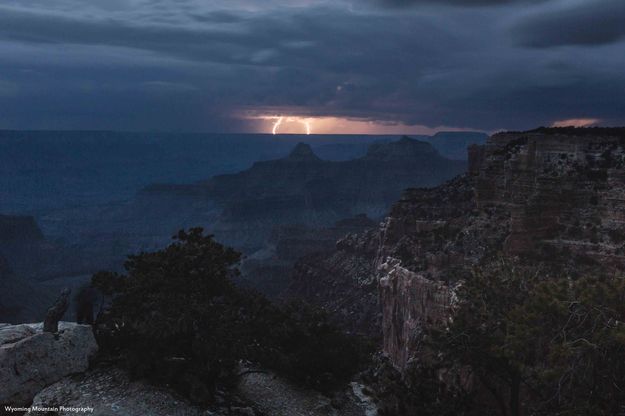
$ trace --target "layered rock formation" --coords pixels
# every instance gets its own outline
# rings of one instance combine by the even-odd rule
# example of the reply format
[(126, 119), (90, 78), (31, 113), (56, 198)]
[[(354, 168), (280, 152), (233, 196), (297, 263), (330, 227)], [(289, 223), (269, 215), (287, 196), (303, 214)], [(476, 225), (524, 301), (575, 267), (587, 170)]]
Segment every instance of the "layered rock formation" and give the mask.
[[(333, 251), (336, 245), (336, 241), (350, 234), (357, 234), (377, 227), (379, 223), (369, 219), (365, 214), (360, 214), (353, 217), (338, 221), (330, 227), (316, 228), (299, 225), (288, 225), (277, 227), (271, 232), (266, 249), (253, 256), (247, 256), (241, 265), (242, 277), (241, 284), (255, 288), (271, 298), (282, 297), (290, 298), (293, 294), (284, 291), (289, 285), (294, 264), (302, 258), (317, 258)], [(332, 286), (341, 287), (337, 282), (332, 282)]]
[[(379, 258), (380, 300), (383, 313), (384, 348), (396, 365), (402, 369), (417, 348), (419, 327), (439, 323), (448, 316), (453, 294), (452, 287), (461, 280), (470, 277), (471, 267), (489, 261), (499, 253), (529, 264), (542, 264), (546, 273), (566, 273), (576, 275), (587, 273), (615, 273), (625, 269), (624, 222), (625, 199), (619, 197), (625, 190), (625, 133), (616, 129), (543, 129), (524, 133), (506, 133), (494, 135), (483, 148), (472, 148), (472, 165), (468, 176), (429, 191), (410, 191), (394, 208), (380, 231), (383, 236)], [(436, 202), (433, 206), (427, 206), (432, 197)]]
[(236, 174), (215, 176), (207, 182), (194, 185), (155, 185), (148, 188), (140, 195), (154, 207), (162, 201), (184, 201), (185, 206), (195, 206), (201, 215), (195, 218), (206, 223), (221, 241), (241, 248), (254, 249), (262, 245), (274, 227), (286, 224), (300, 224), (317, 227), (328, 226), (337, 221), (361, 213), (371, 218), (378, 218), (384, 216), (392, 202), (398, 199), (403, 189), (412, 186), (433, 186), (464, 171), (466, 166), (463, 162), (448, 160), (440, 156), (432, 146), (427, 143), (405, 137), (396, 142), (372, 144), (364, 157), (352, 160), (339, 162), (325, 161), (316, 156), (308, 144), (299, 143), (286, 158), (255, 163), (251, 168)]
[[(625, 194), (625, 131), (617, 129), (541, 129), (529, 132), (495, 134), (483, 147), (471, 147), (469, 173), (436, 188), (408, 190), (377, 231), (351, 238), (355, 242), (309, 264), (295, 276), (294, 286), (327, 295), (318, 302), (333, 311), (337, 299), (323, 287), (328, 280), (341, 279), (343, 292), (349, 292), (352, 298), (371, 299), (372, 286), (361, 282), (374, 280), (382, 317), (381, 327), (384, 335), (384, 349), (396, 367), (402, 369), (418, 349), (421, 329), (428, 325), (439, 325), (448, 319), (453, 302), (453, 287), (471, 276), (473, 266), (487, 263), (501, 255), (517, 257), (522, 263), (541, 264), (545, 273), (616, 273), (625, 270), (625, 199), (620, 196)], [(358, 314), (375, 307), (371, 301), (353, 305)], [(353, 263), (368, 272), (364, 280), (359, 272), (351, 272)]]
[(380, 335), (381, 315), (378, 303), (378, 286), (375, 262), (379, 246), (379, 233), (377, 229), (360, 234), (349, 234), (337, 242), (334, 250), (315, 253), (303, 257), (297, 261), (291, 274), (291, 283), (282, 296), (290, 300), (301, 300), (322, 307), (329, 312), (335, 321), (347, 331), (376, 338)]
[(41, 331), (41, 325), (4, 325), (0, 326), (0, 391), (0, 404), (5, 405), (22, 406), (29, 405), (36, 394), (45, 387), (57, 381), (70, 374), (81, 372), (86, 370), (89, 364), (89, 359), (97, 352), (97, 345), (90, 326), (62, 323), (58, 334), (47, 333)]

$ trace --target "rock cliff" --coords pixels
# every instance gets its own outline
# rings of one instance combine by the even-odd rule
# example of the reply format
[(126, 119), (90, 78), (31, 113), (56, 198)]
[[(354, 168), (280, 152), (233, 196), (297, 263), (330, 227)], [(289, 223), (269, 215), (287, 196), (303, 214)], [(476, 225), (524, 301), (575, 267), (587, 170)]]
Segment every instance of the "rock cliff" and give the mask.
[[(353, 217), (337, 221), (332, 227), (315, 228), (302, 225), (287, 225), (274, 228), (268, 240), (267, 249), (253, 256), (248, 257), (241, 263), (242, 278), (239, 283), (255, 288), (271, 298), (282, 297), (289, 297), (293, 294), (285, 293), (285, 289), (289, 287), (290, 277), (294, 264), (302, 258), (317, 258), (328, 252), (332, 252), (336, 245), (336, 241), (350, 234), (357, 234), (377, 227), (379, 223), (369, 219), (365, 214), (360, 214)], [(336, 287), (341, 287), (336, 281), (331, 284)]]
[(318, 303), (334, 311), (339, 298), (327, 290), (327, 281), (340, 281), (342, 296), (369, 300), (352, 303), (352, 315), (359, 316), (376, 307), (380, 310), (384, 350), (396, 367), (402, 369), (418, 349), (421, 329), (428, 325), (439, 325), (449, 318), (455, 285), (470, 277), (474, 266), (487, 263), (501, 255), (515, 257), (522, 262), (541, 265), (546, 273), (566, 273), (573, 274), (622, 272), (625, 268), (625, 157), (625, 131), (621, 129), (540, 129), (527, 132), (496, 134), (483, 146), (469, 148), (469, 173), (435, 188), (407, 190), (391, 211), (378, 230), (350, 238), (348, 246), (339, 244), (332, 254), (301, 264), (295, 274), (293, 291), (322, 294)]
[(424, 325), (439, 324), (447, 319), (453, 298), (453, 286), (469, 277), (473, 266), (490, 261), (496, 255), (513, 256), (525, 263), (542, 264), (546, 273), (592, 274), (621, 272), (625, 269), (624, 222), (625, 199), (619, 196), (625, 191), (625, 135), (622, 129), (540, 129), (528, 132), (495, 134), (482, 148), (471, 148), (469, 174), (434, 189), (409, 191), (393, 209), (381, 229), (380, 253), (376, 261), (383, 318), (384, 348), (396, 366), (402, 369), (418, 347), (419, 331)]

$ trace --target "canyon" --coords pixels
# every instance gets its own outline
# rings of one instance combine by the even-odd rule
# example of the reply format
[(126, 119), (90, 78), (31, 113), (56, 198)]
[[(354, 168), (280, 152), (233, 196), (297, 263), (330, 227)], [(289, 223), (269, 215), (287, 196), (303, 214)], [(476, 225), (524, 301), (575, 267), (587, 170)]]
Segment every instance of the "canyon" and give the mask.
[[(103, 224), (114, 224), (111, 219), (124, 219), (116, 224), (148, 227), (157, 218), (163, 218), (161, 233), (181, 219), (195, 226), (199, 218), (207, 222), (218, 237), (229, 238), (249, 252), (240, 266), (244, 272), (239, 284), (258, 288), (257, 276), (267, 294), (276, 299), (303, 301), (325, 308), (333, 321), (349, 333), (362, 335), (376, 342), (396, 372), (403, 373), (420, 355), (424, 332), (431, 328), (443, 328), (453, 318), (457, 305), (456, 291), (480, 269), (505, 261), (536, 267), (543, 277), (620, 276), (625, 266), (625, 129), (603, 129), (543, 128), (524, 132), (494, 133), (485, 144), (469, 146), (466, 163), (443, 158), (430, 144), (406, 138), (395, 142), (373, 144), (361, 158), (341, 162), (321, 160), (309, 146), (299, 143), (286, 158), (255, 163), (250, 169), (187, 185), (172, 184), (154, 185), (144, 188), (133, 202), (135, 208), (121, 216), (104, 218)], [(31, 217), (2, 217), (3, 235), (0, 262), (0, 283), (23, 293), (30, 289), (17, 285), (14, 269), (25, 271), (27, 267), (9, 259), (23, 247), (58, 247), (48, 242)], [(19, 305), (1, 305), (10, 311)], [(55, 390), (50, 390), (51, 398), (59, 398)]]
[[(234, 247), (245, 254), (241, 283), (258, 289), (275, 298), (284, 290), (293, 263), (300, 257), (321, 250), (331, 250), (335, 241), (348, 233), (357, 233), (376, 226), (405, 187), (436, 185), (466, 170), (466, 161), (446, 159), (430, 143), (405, 137), (395, 141), (385, 137), (371, 137), (358, 141), (355, 137), (318, 138), (314, 147), (303, 143), (291, 145), (288, 138), (232, 136), (216, 137), (213, 142), (202, 144), (203, 136), (183, 135), (181, 148), (166, 158), (160, 154), (166, 150), (172, 153), (173, 144), (166, 142), (168, 135), (148, 135), (107, 132), (0, 132), (0, 147), (14, 159), (3, 168), (7, 170), (26, 157), (19, 150), (25, 146), (40, 146), (47, 156), (27, 163), (30, 168), (23, 171), (14, 166), (16, 177), (29, 181), (31, 187), (40, 186), (30, 176), (47, 173), (57, 186), (68, 181), (66, 167), (56, 168), (50, 164), (55, 159), (79, 169), (89, 169), (81, 180), (89, 182), (91, 175), (105, 175), (102, 169), (128, 164), (128, 155), (118, 155), (113, 150), (120, 146), (136, 153), (147, 141), (153, 145), (136, 162), (147, 167), (146, 177), (163, 177), (153, 165), (162, 160), (162, 169), (187, 156), (186, 146), (197, 145), (198, 155), (189, 160), (191, 173), (197, 174), (199, 158), (208, 160), (207, 173), (216, 168), (210, 161), (223, 155), (229, 141), (242, 148), (238, 163), (245, 163), (256, 150), (260, 159), (249, 168), (190, 183), (156, 183), (139, 188), (135, 196), (125, 201), (92, 203), (84, 206), (77, 200), (74, 206), (56, 209), (39, 215), (0, 215), (0, 255), (4, 259), (1, 283), (4, 288), (2, 321), (17, 322), (37, 320), (62, 287), (78, 289), (88, 281), (91, 274), (100, 270), (121, 270), (125, 257), (130, 254), (164, 247), (179, 229), (201, 226), (213, 233), (220, 242)], [(101, 193), (113, 184), (101, 183), (88, 194), (100, 202), (106, 197)], [(469, 137), (454, 135), (450, 149), (469, 140), (479, 140), (480, 134)], [(292, 145), (286, 157), (262, 159)], [(438, 148), (447, 149), (442, 137), (432, 137)], [(121, 172), (110, 178), (115, 184), (129, 172)], [(64, 199), (83, 188), (59, 192)], [(62, 204), (61, 200), (51, 198), (50, 203)], [(99, 150), (102, 160), (93, 159)], [(67, 153), (59, 154), (64, 146), (68, 148)], [(133, 178), (134, 183), (141, 183), (142, 178)], [(186, 173), (182, 172), (175, 177), (184, 178)], [(118, 189), (119, 197), (127, 191)]]
[(624, 220), (625, 131), (621, 129), (581, 129), (563, 128), (494, 134), (484, 146), (470, 146), (468, 173), (437, 187), (407, 190), (394, 206), (379, 228), (340, 240), (332, 253), (300, 259), (296, 266), (289, 292), (327, 308), (349, 329), (383, 334), (383, 350), (400, 371), (418, 354), (421, 332), (430, 325), (443, 325), (453, 315), (454, 289), (471, 276), (474, 268), (508, 257), (525, 264), (540, 264), (545, 275), (563, 273), (573, 276), (621, 273), (625, 269)]

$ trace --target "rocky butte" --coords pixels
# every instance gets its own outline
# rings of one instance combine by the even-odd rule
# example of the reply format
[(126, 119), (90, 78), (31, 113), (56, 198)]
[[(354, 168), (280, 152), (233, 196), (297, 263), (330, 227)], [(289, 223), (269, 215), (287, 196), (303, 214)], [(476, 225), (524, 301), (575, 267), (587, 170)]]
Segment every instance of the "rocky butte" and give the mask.
[[(407, 190), (378, 229), (358, 235), (351, 235), (338, 242), (333, 253), (301, 259), (296, 266), (289, 294), (321, 304), (333, 312), (350, 329), (373, 333), (381, 328), (383, 335), (383, 349), (400, 371), (417, 352), (421, 330), (426, 326), (443, 324), (450, 316), (455, 286), (471, 276), (472, 267), (486, 264), (502, 256), (517, 258), (521, 262), (543, 264), (548, 274), (550, 270), (580, 275), (588, 271), (622, 272), (625, 268), (625, 129), (542, 128), (534, 131), (495, 134), (482, 146), (472, 146), (469, 150), (469, 172), (438, 187)], [(372, 324), (376, 315), (379, 326)]]
[[(176, 204), (177, 210), (185, 210), (187, 205), (196, 210), (187, 215), (206, 225), (222, 242), (238, 247), (256, 249), (263, 244), (271, 231), (276, 225), (297, 224), (319, 227), (329, 226), (338, 221), (362, 213), (371, 218), (383, 218), (392, 203), (398, 199), (404, 189), (410, 186), (434, 186), (466, 170), (466, 162), (445, 159), (428, 143), (405, 137), (397, 141), (388, 143), (375, 143), (370, 146), (365, 156), (347, 161), (329, 161), (320, 159), (307, 144), (299, 143), (288, 156), (280, 159), (257, 162), (249, 169), (233, 174), (215, 176), (205, 182), (189, 185), (153, 185), (142, 191), (141, 198), (152, 210), (172, 200), (185, 202)], [(178, 212), (173, 216), (182, 217)]]

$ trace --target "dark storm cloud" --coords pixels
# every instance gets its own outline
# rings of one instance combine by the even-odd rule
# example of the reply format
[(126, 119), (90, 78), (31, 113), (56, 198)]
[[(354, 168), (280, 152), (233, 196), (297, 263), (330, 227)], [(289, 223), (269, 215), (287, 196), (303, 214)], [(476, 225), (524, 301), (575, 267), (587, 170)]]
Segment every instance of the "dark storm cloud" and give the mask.
[(391, 7), (404, 7), (418, 5), (444, 5), (468, 7), (497, 6), (524, 3), (537, 3), (546, 1), (548, 0), (374, 0), (379, 4)]
[(183, 57), (196, 59), (209, 58), (217, 60), (232, 61), (232, 49), (223, 49), (224, 45), (233, 48), (240, 44), (250, 47), (263, 43), (263, 39), (232, 33), (225, 33), (221, 31), (149, 24), (138, 26), (121, 20), (109, 19), (84, 19), (72, 18), (56, 15), (46, 15), (0, 8), (0, 38), (10, 40), (37, 43), (102, 45), (142, 49)]
[(221, 11), (209, 13), (201, 14), (190, 14), (191, 18), (199, 22), (206, 23), (234, 23), (239, 22), (243, 19), (241, 17), (233, 13)]
[(513, 32), (518, 42), (523, 45), (533, 47), (548, 47), (566, 45), (597, 45), (615, 42), (625, 38), (625, 0), (590, 0), (585, 2), (573, 4), (565, 4), (560, 7), (540, 13), (533, 14), (525, 18), (514, 27)]
[(249, 127), (236, 116), (245, 111), (268, 114), (293, 113), (315, 116), (355, 117), (368, 120), (436, 126), (440, 125), (483, 129), (528, 128), (562, 119), (595, 118), (624, 124), (625, 84), (621, 71), (625, 63), (622, 43), (612, 43), (599, 48), (529, 48), (516, 46), (520, 29), (540, 13), (546, 16), (564, 2), (509, 2), (507, 7), (429, 7), (399, 11), (362, 6), (367, 1), (267, 0), (260, 8), (256, 0), (201, 1), (197, 0), (122, 0), (89, 2), (89, 10), (79, 0), (58, 0), (54, 9), (42, 0), (7, 0), (9, 5), (0, 8), (0, 127), (148, 129), (230, 131)]

